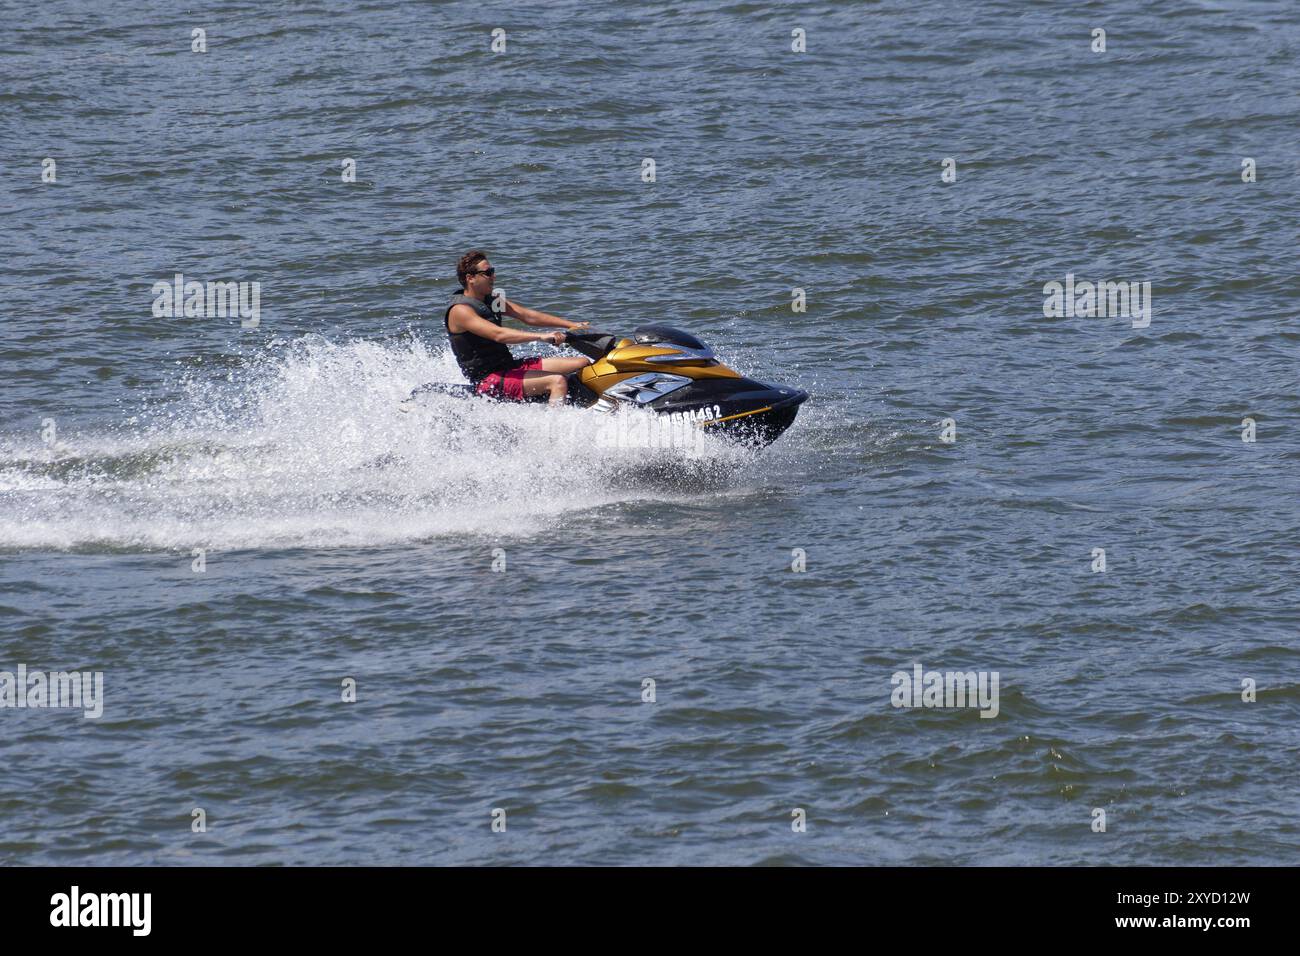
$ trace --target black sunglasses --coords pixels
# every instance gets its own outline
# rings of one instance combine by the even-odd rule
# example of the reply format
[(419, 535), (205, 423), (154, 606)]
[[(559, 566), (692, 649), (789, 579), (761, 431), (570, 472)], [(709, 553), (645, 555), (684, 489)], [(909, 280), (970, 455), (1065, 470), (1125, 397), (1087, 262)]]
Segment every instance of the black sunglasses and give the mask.
[(496, 272), (495, 268), (493, 267), (485, 270), (471, 270), (469, 274), (472, 275), (486, 275), (490, 277), (494, 277)]

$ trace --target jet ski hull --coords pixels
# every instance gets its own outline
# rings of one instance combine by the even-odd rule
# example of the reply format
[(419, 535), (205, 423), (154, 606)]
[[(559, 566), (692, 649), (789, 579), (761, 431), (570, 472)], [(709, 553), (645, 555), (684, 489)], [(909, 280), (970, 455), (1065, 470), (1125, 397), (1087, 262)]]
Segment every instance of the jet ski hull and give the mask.
[(800, 405), (808, 399), (808, 394), (800, 389), (768, 385), (744, 378), (700, 380), (647, 404), (649, 408), (661, 415), (677, 415), (694, 422), (704, 432), (746, 445), (762, 447), (772, 443), (794, 422)]

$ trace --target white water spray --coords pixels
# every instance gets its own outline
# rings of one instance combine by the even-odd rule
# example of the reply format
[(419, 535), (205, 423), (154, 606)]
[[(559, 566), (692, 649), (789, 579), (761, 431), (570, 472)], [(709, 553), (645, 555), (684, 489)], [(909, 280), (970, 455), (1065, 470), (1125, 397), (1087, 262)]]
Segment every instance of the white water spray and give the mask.
[[(752, 453), (712, 440), (696, 450), (609, 448), (596, 440), (601, 417), (590, 410), (505, 404), (441, 397), (405, 415), (397, 404), (422, 382), (461, 380), (449, 352), (431, 351), (421, 341), (333, 343), (313, 334), (216, 378), (204, 368), (181, 379), (180, 398), (122, 423), (60, 436), (51, 448), (35, 437), (0, 437), (0, 548), (79, 549), (152, 549), (380, 546), (450, 536), (534, 535), (563, 529), (576, 512), (631, 501), (694, 498), (703, 493), (733, 493), (751, 478)], [(664, 476), (693, 476), (691, 487)]]

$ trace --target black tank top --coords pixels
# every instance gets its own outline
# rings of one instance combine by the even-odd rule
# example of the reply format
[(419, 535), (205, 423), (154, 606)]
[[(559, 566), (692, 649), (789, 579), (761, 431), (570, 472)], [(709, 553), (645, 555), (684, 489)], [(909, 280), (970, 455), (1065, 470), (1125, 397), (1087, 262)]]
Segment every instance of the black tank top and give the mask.
[(469, 332), (452, 333), (449, 326), (449, 314), (452, 307), (459, 304), (469, 305), (482, 318), (501, 327), (501, 319), (483, 300), (464, 295), (463, 287), (450, 297), (447, 308), (444, 313), (444, 325), (448, 333), (452, 350), (463, 373), (472, 384), (476, 385), (488, 375), (509, 368), (515, 364), (516, 360), (506, 345)]

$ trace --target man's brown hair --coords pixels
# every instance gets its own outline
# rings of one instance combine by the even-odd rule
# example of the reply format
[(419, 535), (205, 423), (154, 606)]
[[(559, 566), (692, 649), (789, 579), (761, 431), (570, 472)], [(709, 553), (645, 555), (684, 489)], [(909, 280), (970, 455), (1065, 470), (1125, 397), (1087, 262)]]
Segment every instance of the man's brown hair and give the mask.
[(468, 273), (472, 270), (477, 263), (487, 259), (487, 255), (484, 251), (475, 249), (468, 252), (459, 259), (457, 266), (457, 274), (461, 287), (465, 287)]

